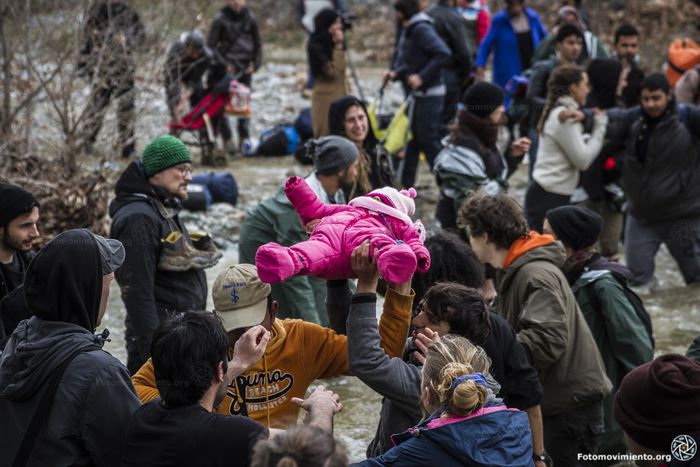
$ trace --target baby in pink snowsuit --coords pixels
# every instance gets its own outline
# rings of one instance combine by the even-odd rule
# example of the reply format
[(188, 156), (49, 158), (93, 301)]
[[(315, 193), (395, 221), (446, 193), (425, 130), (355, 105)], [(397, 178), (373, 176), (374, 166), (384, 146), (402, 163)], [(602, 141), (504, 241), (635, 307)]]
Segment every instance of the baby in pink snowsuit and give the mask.
[(366, 240), (370, 240), (370, 254), (376, 253), (377, 267), (380, 274), (387, 282), (397, 284), (403, 283), (410, 279), (415, 270), (426, 272), (430, 265), (430, 254), (423, 244), (425, 233), (420, 221), (413, 223), (410, 217), (415, 211), (414, 200), (416, 192), (413, 188), (401, 191), (388, 187), (372, 191), (366, 195), (354, 199), (347, 205), (323, 204), (302, 178), (292, 177), (285, 182), (285, 194), (299, 214), (304, 225), (315, 219), (323, 219), (314, 228), (308, 240), (289, 247), (284, 247), (276, 243), (267, 243), (257, 250), (256, 263), (259, 276), (262, 281), (269, 283), (281, 282), (295, 275), (309, 275), (329, 280), (352, 278), (354, 274), (351, 268), (351, 252)]

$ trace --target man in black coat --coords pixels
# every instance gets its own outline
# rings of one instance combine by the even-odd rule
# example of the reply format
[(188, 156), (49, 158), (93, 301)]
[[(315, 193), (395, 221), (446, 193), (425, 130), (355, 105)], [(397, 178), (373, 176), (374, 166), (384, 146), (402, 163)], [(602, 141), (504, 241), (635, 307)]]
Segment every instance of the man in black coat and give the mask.
[[(24, 277), (29, 263), (34, 254), (32, 250), (33, 243), (39, 236), (37, 225), (39, 218), (39, 204), (32, 194), (16, 186), (8, 184), (0, 184), (0, 301), (24, 283)], [(12, 333), (19, 320), (12, 317), (10, 310), (0, 305), (0, 343)]]
[(436, 4), (430, 5), (428, 0), (421, 0), (422, 6), (425, 11), (433, 20), (433, 24), (436, 32), (449, 48), (452, 55), (451, 59), (443, 69), (442, 74), (446, 89), (441, 118), (443, 125), (442, 135), (447, 134), (447, 125), (455, 115), (456, 109), (462, 90), (469, 78), (471, 70), (471, 52), (468, 47), (468, 33), (466, 23), (452, 6), (453, 0), (438, 0)]
[(79, 66), (81, 73), (89, 76), (92, 90), (85, 117), (84, 134), (84, 149), (87, 153), (91, 152), (101, 127), (107, 107), (112, 97), (117, 98), (118, 139), (122, 157), (128, 158), (135, 153), (134, 127), (134, 91), (135, 65), (134, 54), (143, 43), (145, 36), (143, 25), (137, 13), (121, 0), (100, 0), (93, 5), (87, 13), (83, 33), (83, 41)]
[(43, 465), (66, 466), (70, 465), (119, 466), (127, 423), (140, 404), (126, 368), (120, 361), (102, 349), (109, 332), (94, 333), (105, 315), (113, 273), (124, 262), (124, 248), (120, 242), (102, 238), (85, 229), (64, 231), (46, 245), (33, 259), (27, 270), (24, 286), (24, 301), (32, 316), (20, 322), (17, 329), (10, 338), (0, 358), (0, 438), (3, 444), (0, 450), (0, 465)]
[(207, 293), (206, 277), (203, 269), (214, 265), (221, 254), (197, 249), (185, 226), (177, 217), (181, 207), (180, 201), (187, 199), (187, 187), (191, 179), (191, 157), (187, 148), (179, 139), (169, 135), (156, 138), (145, 148), (141, 160), (131, 163), (122, 174), (115, 187), (116, 198), (111, 202), (109, 211), (112, 221), (110, 236), (121, 241), (126, 249), (127, 257), (123, 267), (115, 274), (126, 309), (126, 332), (127, 366), (133, 375), (149, 357), (153, 333), (167, 316), (181, 312), (205, 309)]
[(625, 256), (627, 265), (632, 272), (631, 285), (646, 285), (654, 279), (655, 257), (661, 243), (665, 243), (676, 261), (687, 284), (700, 282), (700, 152), (697, 147), (700, 134), (700, 108), (691, 105), (677, 106), (666, 77), (658, 73), (647, 76), (641, 83), (641, 108), (608, 111), (610, 121), (606, 136), (612, 141), (624, 144), (625, 149), (622, 182), (628, 202), (627, 220), (625, 228)]

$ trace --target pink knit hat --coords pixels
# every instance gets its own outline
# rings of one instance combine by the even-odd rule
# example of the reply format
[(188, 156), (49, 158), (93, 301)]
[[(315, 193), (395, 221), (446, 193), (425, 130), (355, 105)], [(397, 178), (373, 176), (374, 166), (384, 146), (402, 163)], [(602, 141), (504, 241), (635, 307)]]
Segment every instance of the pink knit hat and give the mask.
[(391, 207), (394, 208), (410, 217), (415, 213), (415, 204), (414, 199), (417, 194), (416, 190), (413, 188), (399, 191), (391, 187), (386, 187), (374, 190), (366, 195), (367, 197), (374, 198)]
[(417, 193), (414, 188), (399, 191), (391, 187), (385, 187), (383, 188), (374, 190), (366, 195), (357, 197), (350, 201), (348, 204), (355, 207), (361, 207), (375, 212), (379, 212), (400, 220), (408, 225), (413, 225), (411, 217), (415, 212), (415, 204), (414, 199)]

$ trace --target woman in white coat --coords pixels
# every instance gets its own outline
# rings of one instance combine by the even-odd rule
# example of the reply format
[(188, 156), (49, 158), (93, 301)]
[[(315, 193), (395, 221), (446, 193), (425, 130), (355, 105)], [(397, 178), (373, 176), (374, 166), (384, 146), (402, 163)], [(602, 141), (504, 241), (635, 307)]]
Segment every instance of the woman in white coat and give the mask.
[(530, 228), (541, 232), (545, 214), (548, 210), (568, 204), (580, 181), (580, 171), (586, 170), (593, 162), (601, 150), (604, 140), (608, 119), (606, 113), (598, 109), (593, 109), (594, 120), (592, 133), (585, 135), (583, 123), (567, 119), (560, 119), (560, 114), (565, 111), (578, 110), (583, 106), (590, 91), (588, 77), (585, 71), (577, 65), (562, 65), (554, 70), (547, 83), (548, 92), (547, 101), (537, 128), (541, 139), (533, 172), (533, 179), (528, 188), (525, 201), (525, 212)]

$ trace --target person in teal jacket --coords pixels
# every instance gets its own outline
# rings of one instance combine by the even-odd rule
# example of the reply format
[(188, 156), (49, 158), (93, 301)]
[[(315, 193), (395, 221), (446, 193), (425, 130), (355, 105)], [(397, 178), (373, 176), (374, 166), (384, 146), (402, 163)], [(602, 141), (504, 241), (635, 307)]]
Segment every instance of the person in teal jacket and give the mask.
[(626, 453), (627, 449), (624, 443), (622, 430), (615, 420), (613, 414), (613, 400), (624, 376), (635, 368), (653, 359), (653, 346), (646, 329), (624, 291), (625, 284), (618, 279), (625, 274), (625, 267), (601, 257), (594, 246), (602, 228), (602, 218), (591, 210), (577, 206), (564, 206), (547, 211), (543, 231), (554, 236), (564, 244), (567, 254), (567, 259), (562, 268), (569, 282), (577, 302), (592, 333), (604, 362), (607, 375), (613, 385), (613, 391), (604, 399), (604, 414), (605, 428), (598, 454)]
[(548, 34), (538, 14), (533, 10), (524, 6), (524, 0), (508, 0), (506, 9), (497, 14), (493, 17), (491, 26), (479, 49), (475, 63), (476, 72), (478, 77), (483, 79), (483, 73), (489, 57), (493, 51), (493, 82), (503, 89), (510, 78), (520, 74), (531, 66), (533, 55), (542, 39)]

